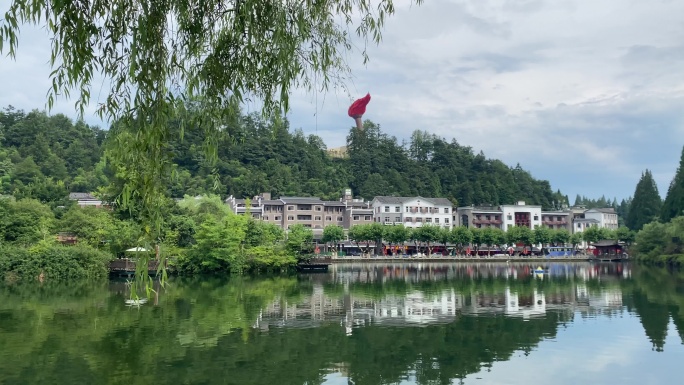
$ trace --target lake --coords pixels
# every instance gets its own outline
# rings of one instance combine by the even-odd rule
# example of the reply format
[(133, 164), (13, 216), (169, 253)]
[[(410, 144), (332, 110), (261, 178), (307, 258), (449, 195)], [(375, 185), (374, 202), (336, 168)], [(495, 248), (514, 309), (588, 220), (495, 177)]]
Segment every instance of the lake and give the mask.
[(372, 384), (672, 384), (681, 381), (684, 361), (684, 273), (623, 263), (595, 264), (580, 262), (542, 265), (547, 271), (535, 274), (536, 264), (474, 263), (392, 263), (332, 265), (329, 272), (264, 278), (198, 279), (172, 279), (169, 285), (140, 306), (127, 304), (128, 286), (123, 280), (97, 284), (0, 286), (0, 384)]

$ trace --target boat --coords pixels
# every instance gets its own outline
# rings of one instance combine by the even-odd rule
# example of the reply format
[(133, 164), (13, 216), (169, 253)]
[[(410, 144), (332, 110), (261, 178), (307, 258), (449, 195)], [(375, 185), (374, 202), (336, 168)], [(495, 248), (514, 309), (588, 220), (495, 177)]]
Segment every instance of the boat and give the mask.
[(533, 270), (533, 273), (538, 274), (548, 274), (548, 269), (544, 269), (540, 266)]

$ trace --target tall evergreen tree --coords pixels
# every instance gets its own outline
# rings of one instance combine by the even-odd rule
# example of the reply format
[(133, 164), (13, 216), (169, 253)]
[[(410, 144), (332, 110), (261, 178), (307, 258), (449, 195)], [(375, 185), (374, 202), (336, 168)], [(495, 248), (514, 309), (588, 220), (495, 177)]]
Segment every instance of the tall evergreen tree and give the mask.
[(673, 218), (684, 214), (684, 147), (680, 157), (680, 163), (675, 175), (670, 184), (665, 201), (664, 201), (660, 215), (662, 222), (668, 222)]
[(657, 186), (649, 170), (644, 171), (636, 187), (626, 220), (626, 226), (632, 230), (638, 231), (646, 224), (658, 218), (661, 210), (662, 202), (658, 192)]

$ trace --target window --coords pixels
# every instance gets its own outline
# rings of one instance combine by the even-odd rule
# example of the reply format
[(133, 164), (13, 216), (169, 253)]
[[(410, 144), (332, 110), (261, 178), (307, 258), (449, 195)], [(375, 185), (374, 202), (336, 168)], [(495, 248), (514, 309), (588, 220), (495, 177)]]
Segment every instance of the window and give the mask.
[(422, 223), (422, 218), (418, 217), (417, 217), (415, 221), (419, 223)]
[(274, 220), (279, 221), (281, 220), (281, 216), (276, 216), (275, 215)]
[(314, 220), (319, 221), (321, 220), (321, 216), (316, 216), (315, 215)]
[(287, 208), (288, 211), (293, 211), (295, 208), (295, 206), (293, 205), (288, 205)]
[(510, 214), (507, 215), (507, 220), (510, 220), (508, 221), (512, 220), (512, 215)]
[(371, 220), (371, 216), (370, 215), (366, 215), (364, 218), (365, 221), (369, 221)]
[(486, 220), (490, 220), (490, 215), (486, 215), (485, 218)]
[(327, 221), (332, 221), (332, 217), (330, 216), (326, 216), (325, 219)]
[(360, 218), (360, 216), (356, 215), (354, 217), (353, 215), (353, 220), (356, 221), (358, 221)]
[(432, 223), (432, 218), (425, 218), (425, 222), (428, 223)]
[(438, 224), (440, 223), (440, 218), (435, 218), (435, 223)]
[(405, 222), (412, 222), (412, 218), (410, 217), (406, 217), (405, 220)]
[(311, 206), (312, 205), (297, 205), (297, 209), (303, 211), (310, 211), (312, 209)]
[(290, 221), (294, 220), (294, 216), (290, 215), (287, 217), (288, 222), (289, 221)]
[(390, 212), (390, 208), (389, 206), (385, 206), (384, 208), (384, 212)]
[(534, 218), (535, 221), (539, 220), (538, 214), (537, 216), (535, 213)]
[(447, 224), (451, 223), (450, 222), (449, 218), (445, 218), (445, 219), (444, 223)]
[(405, 212), (408, 213), (409, 211), (409, 207), (407, 207), (409, 206), (405, 207)]
[(399, 216), (395, 217), (395, 222), (401, 222), (401, 218), (402, 217)]
[(395, 206), (395, 212), (398, 213), (400, 212), (400, 206)]
[(342, 222), (343, 221), (343, 217), (339, 216), (338, 215), (337, 220), (338, 222)]
[(444, 213), (447, 214), (449, 213), (449, 208), (447, 207), (448, 208), (444, 208)]
[(321, 211), (322, 209), (322, 207), (320, 206), (315, 206), (315, 211)]
[(298, 215), (297, 218), (297, 220), (302, 221), (309, 221), (313, 218), (312, 217), (311, 215)]
[(268, 216), (264, 216), (263, 218), (264, 220), (268, 220), (270, 218)]

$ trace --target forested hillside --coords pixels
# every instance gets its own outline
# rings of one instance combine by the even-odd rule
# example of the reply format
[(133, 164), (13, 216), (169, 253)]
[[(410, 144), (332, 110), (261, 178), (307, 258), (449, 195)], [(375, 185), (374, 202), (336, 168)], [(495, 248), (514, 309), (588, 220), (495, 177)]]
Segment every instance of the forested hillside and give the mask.
[[(569, 202), (560, 192), (553, 192), (548, 181), (537, 180), (519, 166), (510, 167), (498, 160), (489, 159), (454, 140), (450, 142), (426, 132), (416, 131), (408, 142), (401, 142), (381, 130), (379, 125), (366, 120), (364, 131), (340, 131), (340, 135), (347, 135), (348, 159), (330, 158), (322, 139), (313, 135), (306, 136), (299, 130), (290, 130), (288, 121), (263, 119), (257, 115), (244, 115), (227, 125), (217, 138), (218, 160), (212, 164), (205, 159), (205, 136), (200, 128), (187, 125), (172, 143), (171, 154), (176, 171), (168, 183), (168, 194), (173, 197), (209, 193), (247, 197), (266, 191), (275, 195), (308, 195), (337, 200), (344, 187), (351, 187), (355, 195), (369, 200), (378, 195), (431, 196), (448, 198), (459, 205), (482, 204), (509, 204), (519, 200), (542, 205), (545, 209), (556, 208)], [(31, 197), (44, 202), (61, 203), (69, 192), (106, 190), (115, 175), (104, 160), (108, 140), (114, 134), (59, 115), (49, 116), (40, 111), (24, 112), (9, 107), (0, 112), (0, 194), (11, 194), (18, 198)], [(116, 193), (116, 187), (113, 183), (108, 191)]]

